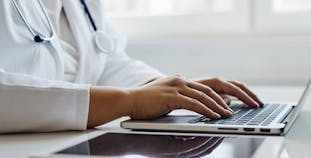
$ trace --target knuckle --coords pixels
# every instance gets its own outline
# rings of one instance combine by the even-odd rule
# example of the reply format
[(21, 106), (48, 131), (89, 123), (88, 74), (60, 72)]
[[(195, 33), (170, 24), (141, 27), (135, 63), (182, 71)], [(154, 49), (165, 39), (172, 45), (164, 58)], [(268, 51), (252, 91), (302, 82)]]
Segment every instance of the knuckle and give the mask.
[(200, 91), (199, 94), (200, 96), (205, 98), (207, 96), (204, 92)]
[(246, 88), (246, 85), (243, 83), (239, 83), (240, 86), (244, 88)]
[(180, 74), (176, 74), (172, 76), (175, 77), (180, 77), (181, 79), (181, 75)]
[(218, 81), (222, 80), (218, 77), (211, 78), (215, 81)]
[(169, 90), (169, 94), (170, 93), (174, 95), (178, 95), (179, 94), (179, 90), (176, 88), (172, 88)]
[(182, 78), (180, 77), (174, 76), (173, 78), (172, 76), (171, 82), (175, 85), (184, 85), (184, 82)]
[(238, 81), (231, 81), (232, 83), (240, 87), (244, 87), (243, 88), (247, 86), (243, 83)]
[(173, 75), (175, 76), (171, 76), (170, 79), (174, 81), (175, 80), (179, 79), (180, 77), (181, 76)]
[(234, 81), (235, 84), (239, 86), (244, 86), (244, 84), (238, 81)]
[(211, 79), (216, 83), (219, 83), (224, 81), (222, 79), (218, 77), (215, 77)]
[(207, 86), (205, 88), (206, 93), (208, 93), (208, 94), (213, 92), (213, 89)]
[(192, 98), (188, 101), (192, 104), (195, 105), (199, 104), (199, 101), (196, 99)]
[(200, 97), (204, 99), (205, 101), (205, 99), (209, 99), (209, 96), (204, 92), (200, 91), (199, 93)]

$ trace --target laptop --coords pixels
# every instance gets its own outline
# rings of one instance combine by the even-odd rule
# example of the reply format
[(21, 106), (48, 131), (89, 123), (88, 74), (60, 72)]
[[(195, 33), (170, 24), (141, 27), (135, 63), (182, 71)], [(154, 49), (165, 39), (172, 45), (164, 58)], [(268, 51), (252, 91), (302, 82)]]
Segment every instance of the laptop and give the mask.
[(225, 118), (217, 120), (211, 120), (210, 118), (200, 115), (187, 115), (183, 116), (177, 115), (169, 115), (155, 119), (151, 120), (133, 120), (131, 119), (121, 122), (121, 127), (127, 129), (139, 130), (162, 131), (187, 132), (197, 132), (220, 133), (252, 134), (277, 135), (285, 135), (298, 117), (302, 107), (307, 104), (311, 104), (311, 79), (307, 85), (300, 100), (297, 105), (292, 104), (288, 103), (269, 103), (264, 105), (266, 106), (257, 109), (248, 107), (248, 106), (242, 103), (234, 103), (230, 105), (234, 112), (233, 116), (229, 118)]

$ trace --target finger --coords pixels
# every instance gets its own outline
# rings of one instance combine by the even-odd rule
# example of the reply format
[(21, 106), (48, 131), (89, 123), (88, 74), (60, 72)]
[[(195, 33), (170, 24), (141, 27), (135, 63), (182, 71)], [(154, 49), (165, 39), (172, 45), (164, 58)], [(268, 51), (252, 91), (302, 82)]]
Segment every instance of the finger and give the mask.
[(221, 95), (221, 98), (225, 101), (227, 105), (230, 105), (232, 100), (232, 98), (230, 96), (226, 95)]
[(214, 112), (203, 104), (197, 100), (180, 94), (178, 97), (174, 97), (172, 100), (171, 104), (169, 104), (169, 105), (172, 110), (175, 109), (184, 109), (196, 112), (205, 116), (207, 116), (212, 119), (219, 119), (221, 116), (215, 112)]
[(222, 82), (222, 89), (224, 93), (229, 94), (236, 97), (248, 105), (252, 107), (257, 108), (259, 107), (259, 104), (255, 101), (245, 92), (238, 87), (233, 84), (229, 82)]
[(228, 81), (231, 83), (237, 86), (245, 92), (250, 96), (258, 103), (260, 103), (258, 104), (262, 106), (265, 104), (256, 96), (258, 95), (256, 95), (250, 90), (242, 83), (235, 81)]
[(204, 93), (204, 92), (196, 90), (197, 89), (188, 88), (190, 87), (186, 87), (180, 91), (181, 94), (195, 99), (199, 101), (212, 110), (225, 117), (229, 117), (232, 116), (232, 112), (228, 110), (227, 110), (221, 106), (214, 100), (209, 96)]
[(233, 112), (232, 110), (221, 96), (216, 93), (213, 89), (205, 85), (195, 82), (190, 82), (186, 84), (189, 86), (189, 87), (203, 92), (209, 96), (214, 100), (220, 105), (224, 108), (232, 112)]

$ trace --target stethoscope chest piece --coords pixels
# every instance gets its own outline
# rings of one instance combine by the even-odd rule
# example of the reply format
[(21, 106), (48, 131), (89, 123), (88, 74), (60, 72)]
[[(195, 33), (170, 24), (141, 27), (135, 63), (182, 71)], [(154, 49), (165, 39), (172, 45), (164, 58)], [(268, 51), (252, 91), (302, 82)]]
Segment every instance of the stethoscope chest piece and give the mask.
[(114, 40), (106, 33), (102, 31), (96, 31), (95, 34), (94, 38), (96, 46), (99, 50), (99, 52), (103, 53), (110, 54), (115, 51), (115, 46), (116, 48)]

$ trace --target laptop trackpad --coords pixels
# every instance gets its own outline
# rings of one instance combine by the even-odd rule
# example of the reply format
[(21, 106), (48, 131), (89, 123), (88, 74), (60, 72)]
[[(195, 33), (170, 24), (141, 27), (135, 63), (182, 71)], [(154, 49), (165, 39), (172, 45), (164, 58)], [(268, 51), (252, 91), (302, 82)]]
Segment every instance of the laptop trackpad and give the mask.
[(166, 123), (186, 123), (191, 121), (195, 119), (197, 119), (201, 117), (200, 115), (186, 115), (182, 116), (180, 115), (176, 116), (172, 115), (168, 115), (168, 116), (161, 117), (153, 120), (149, 120), (146, 122), (151, 122)]

